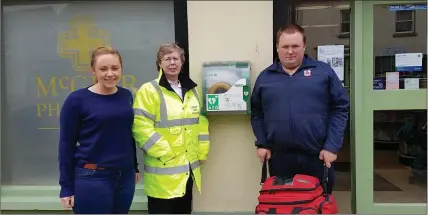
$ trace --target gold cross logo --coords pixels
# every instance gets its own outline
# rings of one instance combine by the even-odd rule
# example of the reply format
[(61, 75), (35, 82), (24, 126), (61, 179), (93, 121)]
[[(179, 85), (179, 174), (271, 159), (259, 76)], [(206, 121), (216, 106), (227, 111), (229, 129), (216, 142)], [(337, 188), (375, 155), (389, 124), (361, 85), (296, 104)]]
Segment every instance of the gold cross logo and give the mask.
[(70, 28), (68, 31), (62, 32), (58, 35), (57, 43), (58, 51), (59, 56), (66, 58), (70, 58), (72, 61), (72, 65), (75, 71), (84, 72), (89, 71), (91, 58), (91, 54), (92, 50), (99, 46), (109, 46), (110, 42), (109, 33), (105, 30), (100, 29), (96, 28), (95, 22), (93, 17), (87, 16), (77, 16), (72, 18), (70, 24)]

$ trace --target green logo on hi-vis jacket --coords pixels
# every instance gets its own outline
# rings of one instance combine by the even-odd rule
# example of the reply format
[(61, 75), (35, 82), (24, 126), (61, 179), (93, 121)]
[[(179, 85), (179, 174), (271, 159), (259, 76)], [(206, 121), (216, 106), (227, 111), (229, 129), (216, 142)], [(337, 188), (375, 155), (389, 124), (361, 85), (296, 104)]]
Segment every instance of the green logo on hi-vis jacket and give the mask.
[(219, 110), (219, 106), (218, 95), (213, 94), (211, 95), (207, 95), (207, 110)]

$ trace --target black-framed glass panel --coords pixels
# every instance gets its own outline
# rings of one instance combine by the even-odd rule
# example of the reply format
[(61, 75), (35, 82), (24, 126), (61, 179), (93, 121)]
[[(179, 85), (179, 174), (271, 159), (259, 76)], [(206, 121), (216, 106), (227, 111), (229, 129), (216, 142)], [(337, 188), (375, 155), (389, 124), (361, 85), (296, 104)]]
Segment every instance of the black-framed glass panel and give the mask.
[[(300, 25), (304, 28), (307, 40), (306, 47), (306, 53), (310, 58), (323, 61), (331, 65), (349, 93), (350, 87), (350, 6), (350, 1), (303, 1), (295, 6), (295, 15), (296, 23)], [(340, 213), (351, 213), (351, 168), (350, 135), (349, 124), (346, 129), (342, 150), (338, 153), (338, 158), (334, 165), (335, 173), (335, 183), (333, 190), (337, 200)]]
[(58, 180), (58, 169), (57, 152), (59, 132), (58, 117), (63, 101), (73, 90), (91, 85), (93, 76), (89, 73), (89, 57), (92, 48), (99, 45), (110, 45), (119, 50), (123, 59), (123, 76), (119, 84), (134, 92), (144, 83), (157, 77), (155, 60), (158, 46), (162, 43), (175, 41), (174, 1), (100, 1), (88, 2), (82, 1), (69, 3), (47, 4), (3, 5), (3, 28), (4, 42), (2, 48), (3, 59), (2, 90), (2, 112), (3, 116), (2, 132), (3, 136), (2, 149), (2, 185), (56, 185)]

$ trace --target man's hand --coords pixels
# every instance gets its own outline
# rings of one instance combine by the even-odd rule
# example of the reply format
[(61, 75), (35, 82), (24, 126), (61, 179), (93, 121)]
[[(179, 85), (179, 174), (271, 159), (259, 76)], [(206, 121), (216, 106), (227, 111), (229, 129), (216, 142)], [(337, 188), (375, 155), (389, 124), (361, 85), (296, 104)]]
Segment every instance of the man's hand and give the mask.
[(336, 161), (337, 157), (337, 155), (333, 153), (326, 150), (321, 150), (320, 154), (319, 155), (319, 159), (324, 161), (325, 165), (329, 168), (331, 167), (331, 163), (335, 161)]
[(269, 159), (271, 158), (271, 151), (267, 149), (262, 148), (258, 148), (256, 151), (257, 156), (259, 157), (260, 161), (261, 162), (263, 163), (265, 159), (266, 155), (268, 160)]
[(61, 198), (61, 202), (64, 208), (67, 209), (72, 209), (70, 208), (74, 207), (74, 194), (73, 196), (67, 197), (65, 197)]

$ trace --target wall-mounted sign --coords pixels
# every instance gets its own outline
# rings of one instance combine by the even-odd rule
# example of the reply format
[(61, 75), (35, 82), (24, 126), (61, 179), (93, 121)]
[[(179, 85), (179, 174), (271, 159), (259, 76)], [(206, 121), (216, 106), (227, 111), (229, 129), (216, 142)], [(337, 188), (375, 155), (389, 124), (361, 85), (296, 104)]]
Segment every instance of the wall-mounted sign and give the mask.
[(244, 113), (249, 113), (250, 83), (250, 62), (232, 62), (228, 61), (226, 62), (208, 62), (203, 64), (203, 82), (204, 104), (204, 110), (206, 114), (217, 113), (223, 113), (227, 112), (231, 113), (235, 113), (239, 112)]

